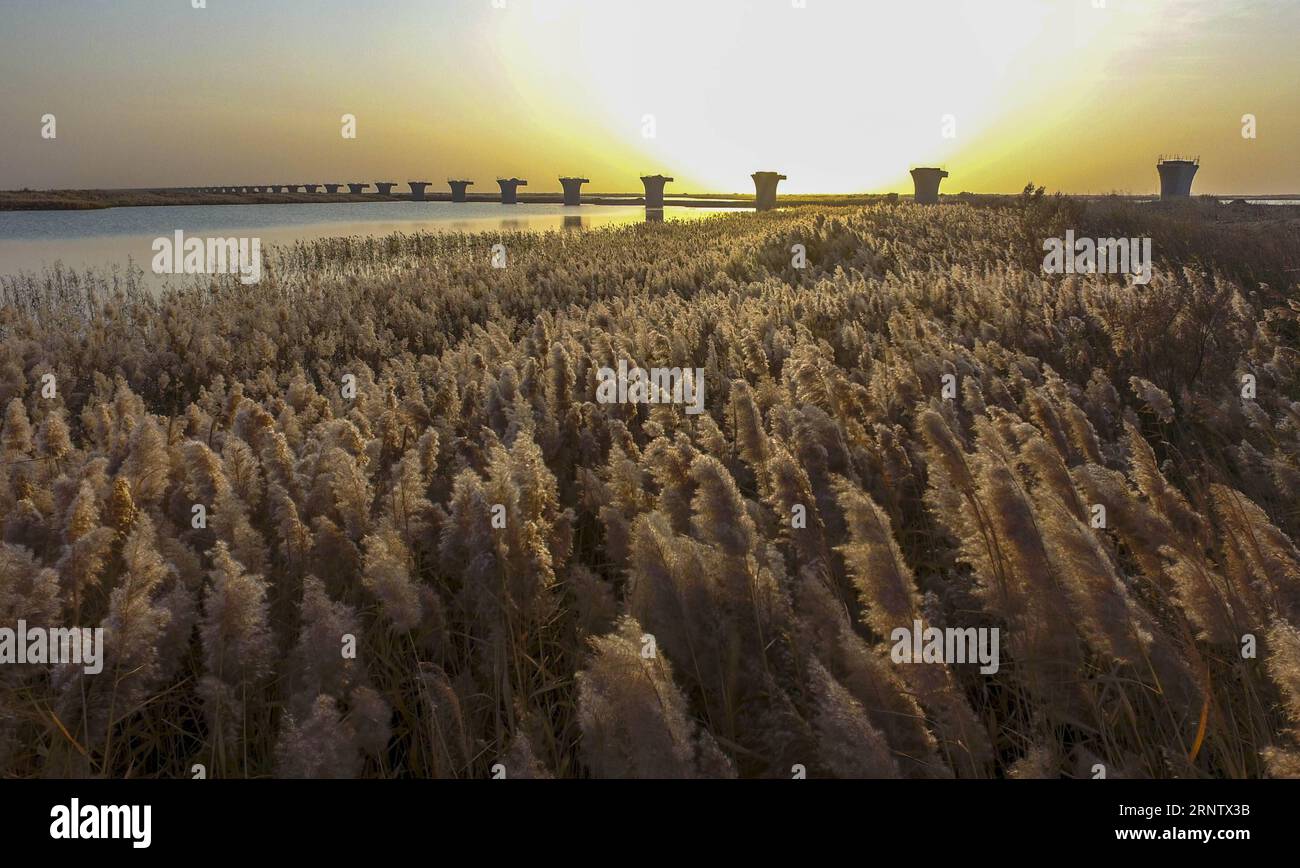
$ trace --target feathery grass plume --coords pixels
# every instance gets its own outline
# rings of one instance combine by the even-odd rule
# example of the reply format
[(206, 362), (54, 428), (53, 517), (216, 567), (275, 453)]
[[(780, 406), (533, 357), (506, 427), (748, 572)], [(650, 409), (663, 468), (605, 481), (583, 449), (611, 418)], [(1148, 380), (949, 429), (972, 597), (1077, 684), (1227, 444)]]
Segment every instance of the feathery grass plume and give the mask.
[(410, 555), (396, 530), (385, 521), (363, 541), (365, 556), (362, 584), (379, 599), (383, 615), (397, 631), (407, 631), (417, 627), (423, 615), (418, 591), (410, 576)]
[(1060, 760), (1055, 745), (1043, 743), (1035, 743), (1026, 754), (1013, 762), (1006, 773), (1009, 779), (1056, 779), (1060, 777)]
[(1269, 676), (1276, 686), (1281, 697), (1286, 717), (1294, 723), (1300, 723), (1300, 632), (1292, 625), (1278, 619), (1271, 624), (1266, 635), (1268, 650), (1266, 665)]
[(13, 398), (7, 405), (4, 416), (3, 427), (0, 431), (0, 450), (7, 461), (28, 456), (33, 449), (32, 430), (24, 404), (19, 398)]
[(576, 380), (570, 355), (563, 343), (557, 342), (551, 345), (547, 370), (546, 388), (548, 403), (556, 419), (563, 420), (571, 403), (573, 387)]
[(426, 486), (430, 484), (438, 467), (438, 462), (440, 443), (438, 432), (433, 428), (429, 428), (419, 436), (415, 448), (415, 453), (418, 458), (421, 476)]
[(755, 528), (733, 479), (722, 464), (712, 456), (700, 455), (692, 463), (690, 472), (698, 487), (692, 502), (692, 530), (696, 537), (717, 547), (725, 555), (732, 558), (744, 558), (754, 547)]
[(113, 482), (112, 489), (107, 506), (107, 518), (108, 526), (114, 529), (120, 537), (126, 536), (135, 524), (138, 513), (128, 481), (121, 477), (116, 477)]
[(1091, 647), (1118, 661), (1134, 662), (1151, 641), (1151, 636), (1138, 626), (1142, 618), (1132, 603), (1109, 554), (1085, 522), (1087, 515), (1061, 459), (1041, 438), (1035, 437), (1025, 442), (1021, 453), (1040, 481), (1040, 486), (1031, 496), (1037, 517), (1036, 524), (1055, 576), (1076, 624)]
[[(984, 522), (976, 491), (975, 477), (970, 462), (979, 456), (968, 456), (940, 413), (927, 409), (918, 413), (916, 425), (926, 445), (928, 485), (926, 495), (926, 502), (956, 539), (962, 540), (984, 534), (983, 527)], [(991, 571), (991, 563), (981, 565)]]
[(276, 419), (263, 407), (251, 400), (245, 400), (238, 407), (231, 428), (237, 440), (247, 444), (255, 454), (261, 454), (270, 443), (275, 434)]
[(1202, 547), (1208, 543), (1209, 537), (1204, 521), (1189, 505), (1182, 493), (1168, 483), (1158, 466), (1155, 455), (1149, 444), (1135, 426), (1126, 421), (1124, 426), (1131, 464), (1131, 475), (1136, 485), (1149, 501), (1179, 533), (1199, 543)]
[(1227, 582), (1211, 569), (1203, 559), (1187, 555), (1172, 546), (1161, 546), (1158, 553), (1169, 562), (1164, 570), (1172, 584), (1176, 601), (1195, 629), (1198, 640), (1224, 645), (1235, 644), (1242, 631), (1235, 627), (1240, 617), (1236, 610), (1235, 595), (1227, 594)]
[[(891, 638), (894, 630), (922, 619), (921, 602), (912, 573), (896, 543), (888, 517), (870, 497), (842, 477), (835, 477), (835, 491), (849, 530), (849, 542), (837, 547), (844, 559), (847, 572), (859, 592), (865, 621), (881, 639)], [(952, 766), (967, 776), (981, 776), (992, 758), (988, 736), (976, 718), (947, 665), (905, 666), (900, 675), (922, 704), (933, 716)]]
[(551, 779), (555, 777), (536, 756), (527, 732), (521, 728), (515, 734), (510, 743), (510, 747), (497, 762), (504, 768), (507, 778), (522, 779)]
[(543, 463), (537, 445), (529, 438), (521, 437), (509, 451), (499, 447), (492, 451), (485, 490), (490, 501), (504, 507), (506, 527), (495, 530), (494, 540), (501, 565), (503, 589), (507, 597), (499, 603), (509, 603), (509, 613), (519, 612), (526, 619), (543, 620), (555, 604), (555, 598), (548, 592), (555, 582), (555, 556), (559, 554), (567, 556), (568, 541), (554, 539), (557, 498), (555, 480)]
[(164, 435), (152, 416), (146, 415), (133, 429), (129, 443), (129, 452), (121, 470), (122, 476), (130, 483), (131, 489), (138, 503), (148, 509), (158, 505), (170, 481), (171, 458)]
[(1089, 512), (1079, 496), (1069, 471), (1059, 452), (1051, 447), (1044, 438), (1035, 435), (1026, 439), (1019, 450), (1021, 458), (1038, 482), (1038, 486), (1069, 511), (1072, 517), (1085, 522), (1089, 520)]
[[(169, 563), (170, 577), (156, 596), (158, 606), (167, 613), (166, 625), (157, 642), (161, 681), (168, 682), (178, 673), (189, 668), (194, 629), (199, 619), (198, 587), (186, 580), (175, 567), (173, 563)], [(167, 559), (166, 545), (159, 545), (160, 555)]]
[(349, 535), (355, 541), (359, 541), (370, 531), (369, 513), (374, 493), (365, 474), (357, 460), (351, 453), (341, 447), (333, 447), (326, 454), (323, 462), (329, 478), (329, 485), (334, 507)]
[(815, 703), (813, 722), (820, 762), (833, 776), (844, 778), (900, 778), (898, 766), (891, 755), (884, 735), (872, 725), (860, 703), (826, 671), (814, 657), (809, 664), (810, 687)]
[[(904, 685), (894, 666), (877, 650), (869, 647), (852, 628), (843, 602), (837, 599), (826, 578), (804, 569), (795, 585), (796, 621), (794, 630), (800, 653), (817, 659), (862, 705), (874, 726), (884, 734), (903, 775), (910, 778), (951, 778), (952, 771), (939, 756), (937, 743), (926, 725), (925, 715), (908, 687)], [(807, 742), (810, 748), (814, 737), (809, 729)]]
[(466, 776), (473, 758), (471, 728), (464, 704), (444, 669), (430, 664), (424, 664), (418, 678), (420, 703), (418, 718), (427, 734), (432, 777), (441, 778)]
[(57, 566), (63, 584), (71, 593), (71, 613), (74, 624), (80, 621), (81, 602), (84, 598), (88, 587), (99, 585), (115, 536), (113, 529), (100, 526), (98, 500), (90, 483), (82, 480), (75, 499), (69, 507), (64, 529), (64, 548)]
[(268, 511), (278, 532), (278, 540), (281, 546), (280, 557), (284, 563), (292, 568), (301, 568), (312, 544), (311, 530), (301, 521), (297, 507), (288, 492), (277, 482), (272, 482), (268, 488), (267, 495)]
[(685, 671), (705, 683), (719, 684), (722, 680), (710, 670), (706, 676), (699, 666), (713, 667), (719, 663), (716, 643), (726, 635), (721, 612), (715, 604), (714, 589), (709, 586), (703, 547), (692, 539), (674, 534), (666, 516), (656, 511), (638, 516), (632, 530), (628, 569), (627, 604), (630, 613), (655, 632), (657, 644), (676, 660), (693, 662)]
[(326, 516), (316, 515), (312, 522), (312, 546), (308, 562), (308, 569), (323, 580), (329, 588), (336, 590), (347, 587), (360, 576), (362, 567), (362, 554), (360, 549), (341, 528)]
[(24, 481), (20, 491), (22, 495), (13, 509), (5, 518), (3, 542), (16, 545), (21, 545), (31, 549), (44, 559), (49, 549), (55, 542), (54, 530), (31, 496), (36, 493), (31, 483)]
[(763, 428), (761, 412), (755, 402), (752, 390), (746, 380), (732, 380), (731, 403), (735, 424), (735, 434), (740, 453), (747, 464), (753, 469), (761, 485), (763, 481), (763, 470), (767, 462), (769, 453), (767, 435)]
[(256, 511), (262, 502), (264, 487), (260, 467), (253, 450), (246, 442), (237, 436), (231, 435), (226, 438), (222, 449), (221, 458), (226, 477), (230, 481), (233, 491), (250, 511)]
[[(1300, 749), (1289, 747), (1269, 746), (1262, 749), (1260, 753), (1265, 762), (1268, 776), (1272, 778), (1285, 779), (1300, 779)], [(1293, 732), (1292, 741), (1297, 741)]]
[(626, 616), (619, 621), (614, 632), (589, 640), (594, 652), (586, 667), (577, 674), (578, 694), (578, 721), (582, 735), (580, 752), (584, 765), (597, 778), (661, 778), (734, 777), (734, 770), (707, 730), (700, 729), (690, 716), (686, 700), (673, 681), (672, 665), (661, 655), (643, 656), (643, 628), (634, 617)]
[(5, 543), (0, 545), (0, 625), (13, 625), (21, 618), (34, 625), (57, 626), (62, 623), (61, 610), (62, 606), (57, 575), (53, 570), (44, 569), (27, 548)]
[(60, 407), (48, 413), (40, 426), (37, 437), (37, 445), (41, 455), (58, 463), (71, 453), (74, 447), (66, 420), (66, 411)]
[(845, 516), (850, 541), (835, 548), (843, 555), (846, 567), (858, 590), (867, 624), (881, 637), (888, 637), (895, 627), (910, 624), (920, 608), (920, 597), (915, 587), (910, 568), (905, 563), (893, 537), (889, 519), (868, 495), (838, 475), (834, 480), (834, 489), (837, 501)]
[(596, 635), (609, 632), (617, 615), (619, 607), (612, 585), (604, 580), (588, 567), (580, 563), (570, 564), (567, 571), (565, 584), (571, 593), (574, 601), (573, 606), (578, 628), (583, 634)]
[(152, 519), (143, 514), (138, 517), (123, 544), (120, 556), (122, 571), (110, 595), (104, 620), (102, 676), (84, 675), (82, 668), (68, 664), (58, 680), (64, 685), (63, 700), (64, 720), (85, 720), (89, 740), (108, 749), (109, 728), (115, 723), (138, 712), (150, 693), (159, 687), (164, 670), (159, 649), (171, 616), (161, 596), (168, 578), (175, 570), (165, 563), (157, 549), (157, 536)]
[(1102, 464), (1104, 460), (1101, 451), (1101, 444), (1094, 428), (1085, 411), (1072, 401), (1067, 399), (1062, 401), (1060, 405), (1071, 444), (1084, 462)]
[[(658, 497), (653, 507), (669, 517), (674, 531), (683, 534), (689, 531), (692, 499), (697, 485), (690, 474), (690, 465), (698, 454), (685, 434), (680, 433), (671, 442), (665, 437), (657, 437), (645, 449), (642, 456), (642, 465), (652, 476), (659, 489)], [(650, 508), (650, 504), (634, 497), (625, 499), (624, 503), (640, 512)]]
[(295, 458), (284, 434), (276, 430), (266, 438), (264, 446), (260, 455), (261, 465), (265, 472), (268, 486), (279, 485), (296, 502), (300, 501), (303, 495), (295, 469)]
[(392, 734), (391, 722), (392, 710), (388, 703), (371, 687), (365, 685), (354, 688), (349, 695), (349, 709), (347, 719), (355, 734), (355, 742), (358, 748), (367, 754), (378, 757), (382, 755), (391, 740)]
[(422, 460), (415, 446), (403, 455), (393, 472), (392, 483), (385, 497), (386, 501), (384, 508), (390, 522), (401, 534), (403, 541), (408, 548), (415, 549), (417, 542), (423, 540), (429, 530), (429, 521), (434, 507), (425, 494), (429, 482), (422, 469)]
[(1069, 444), (1062, 423), (1050, 398), (1040, 389), (1029, 389), (1025, 395), (1033, 420), (1058, 454), (1060, 461), (1065, 462), (1070, 458)]
[(1148, 579), (1158, 584), (1167, 585), (1167, 578), (1164, 573), (1165, 563), (1149, 542), (1158, 541), (1160, 546), (1171, 546), (1188, 555), (1197, 550), (1196, 542), (1178, 533), (1167, 520), (1131, 488), (1127, 478), (1117, 471), (1087, 463), (1075, 469), (1071, 475), (1090, 504), (1105, 506), (1108, 527), (1114, 530)]
[(199, 691), (206, 703), (210, 729), (229, 741), (240, 730), (247, 710), (244, 696), (270, 673), (276, 650), (270, 624), (265, 582), (260, 575), (247, 573), (241, 564), (233, 558), (225, 542), (219, 541), (211, 553), (213, 568), (210, 572), (210, 582), (203, 601), (203, 616), (199, 627), (205, 670), (199, 684)]
[(1169, 424), (1174, 421), (1174, 408), (1167, 392), (1163, 390), (1148, 380), (1138, 376), (1131, 376), (1129, 382), (1131, 387), (1135, 394), (1162, 423)]
[(1213, 509), (1221, 531), (1222, 547), (1232, 556), (1227, 569), (1229, 575), (1239, 574), (1238, 586), (1253, 588), (1292, 624), (1300, 623), (1300, 553), (1287, 535), (1270, 522), (1262, 509), (1243, 494), (1227, 486), (1215, 483), (1209, 486)]
[(718, 459), (729, 458), (732, 452), (731, 446), (722, 430), (707, 411), (694, 417), (694, 441), (701, 451)]
[(484, 576), (492, 569), (496, 559), (496, 547), (493, 539), (492, 516), (492, 505), (483, 489), (482, 480), (474, 471), (466, 469), (455, 475), (447, 518), (443, 523), (439, 549), (440, 559), (445, 568), (466, 578)]
[[(1015, 659), (1017, 672), (1030, 689), (1069, 715), (1081, 702), (1078, 679), (1084, 660), (1054, 567), (1047, 554), (1031, 504), (1015, 481), (1010, 469), (999, 463), (989, 463), (980, 474), (979, 494), (991, 519), (996, 574), (980, 575), (982, 600), (1007, 624), (1008, 645)], [(975, 565), (992, 559), (982, 544), (971, 552), (963, 540), (962, 555)]]
[(245, 504), (229, 485), (220, 489), (214, 502), (209, 525), (218, 539), (226, 542), (235, 558), (248, 569), (258, 573), (265, 573), (268, 564), (265, 541), (250, 520)]
[[(825, 534), (825, 528), (806, 472), (780, 442), (773, 443), (771, 457), (766, 466), (768, 474), (769, 503), (775, 514), (783, 535), (789, 542), (795, 554), (795, 562), (804, 567), (816, 567), (823, 570), (830, 569), (830, 554)], [(796, 505), (806, 509), (806, 527), (793, 529), (792, 521)]]
[(713, 457), (701, 455), (691, 465), (691, 475), (698, 487), (692, 501), (692, 532), (697, 538), (723, 555), (719, 560), (709, 559), (710, 583), (717, 598), (716, 603), (733, 621), (740, 645), (749, 651), (743, 662), (758, 669), (780, 664), (769, 655), (770, 639), (788, 628), (791, 615), (789, 600), (778, 580), (784, 572), (784, 565), (775, 549), (759, 542), (753, 514), (761, 515), (761, 508), (743, 498), (725, 467)]
[(360, 631), (355, 612), (348, 605), (330, 599), (322, 582), (314, 576), (306, 575), (303, 581), (303, 594), (300, 609), (300, 629), (289, 659), (296, 694), (303, 693), (311, 697), (323, 694), (339, 696), (359, 677), (357, 661), (341, 654), (345, 635), (360, 636)]
[(276, 748), (276, 775), (281, 778), (300, 779), (350, 779), (359, 776), (363, 767), (363, 758), (355, 742), (355, 734), (350, 726), (344, 721), (333, 696), (321, 695), (316, 698), (307, 716), (300, 721), (289, 712), (283, 722), (281, 736)]
[[(740, 718), (758, 717), (773, 720), (788, 717), (789, 702), (773, 678), (789, 665), (776, 641), (789, 626), (789, 613), (770, 568), (758, 568), (753, 558), (719, 557), (707, 544), (673, 533), (664, 514), (653, 512), (638, 517), (633, 529), (628, 574), (628, 609), (655, 637), (657, 648), (676, 664), (693, 697), (699, 697), (709, 729), (728, 740), (752, 737), (762, 743), (773, 730)], [(760, 757), (770, 756), (769, 747), (756, 743), (748, 746)], [(765, 762), (753, 771), (772, 770), (773, 765)]]
[(901, 520), (920, 490), (916, 464), (908, 451), (908, 432), (900, 425), (889, 426), (877, 423), (872, 426), (875, 443), (871, 450), (875, 455), (868, 455), (865, 460), (866, 465), (879, 465), (864, 473), (865, 480), (873, 495), (896, 521)]
[(192, 502), (208, 505), (216, 503), (219, 497), (230, 492), (230, 483), (226, 477), (220, 458), (204, 443), (193, 440), (186, 440), (182, 448), (186, 492)]

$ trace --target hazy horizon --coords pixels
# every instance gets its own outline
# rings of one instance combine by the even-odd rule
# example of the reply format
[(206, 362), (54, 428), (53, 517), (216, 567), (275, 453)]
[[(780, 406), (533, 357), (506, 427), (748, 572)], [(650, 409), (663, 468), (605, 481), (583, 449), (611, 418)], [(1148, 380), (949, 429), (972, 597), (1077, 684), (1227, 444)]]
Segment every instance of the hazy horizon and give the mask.
[[(1247, 195), (1300, 193), (1300, 123), (1294, 110), (1300, 65), (1291, 43), (1300, 23), (1300, 5), (1274, 0), (1009, 0), (995, 4), (961, 0), (866, 4), (849, 0), (696, 0), (536, 0), (376, 1), (361, 7), (343, 0), (283, 0), (268, 8), (251, 0), (210, 0), (199, 10), (188, 0), (66, 0), (57, 4), (0, 0), (0, 118), (0, 189), (96, 188), (427, 180), (442, 188), (445, 177), (474, 177), (477, 192), (491, 192), (499, 175), (529, 178), (528, 192), (556, 190), (562, 173), (588, 176), (590, 191), (635, 191), (641, 174), (661, 172), (676, 177), (668, 192), (751, 192), (750, 172), (771, 169), (789, 175), (781, 193), (910, 192), (909, 167), (940, 164), (951, 171), (944, 192), (1013, 192), (1029, 181), (1070, 193), (1154, 193), (1156, 156), (1169, 152), (1201, 156), (1194, 192)], [(41, 138), (43, 115), (56, 117), (57, 139)], [(340, 135), (344, 114), (356, 116), (357, 138)], [(1257, 139), (1242, 137), (1242, 116), (1256, 118)]]

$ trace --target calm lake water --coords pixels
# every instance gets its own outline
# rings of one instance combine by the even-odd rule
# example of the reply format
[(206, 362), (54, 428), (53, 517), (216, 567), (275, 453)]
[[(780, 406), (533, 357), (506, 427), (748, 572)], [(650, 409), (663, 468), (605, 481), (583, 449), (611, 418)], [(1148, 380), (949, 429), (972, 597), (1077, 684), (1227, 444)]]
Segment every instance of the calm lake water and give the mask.
[[(187, 236), (260, 238), (262, 246), (339, 236), (383, 236), (398, 232), (572, 231), (646, 221), (644, 207), (587, 205), (576, 207), (548, 204), (408, 202), (135, 207), (82, 211), (0, 212), (0, 276), (41, 271), (57, 262), (75, 270), (125, 268), (129, 261), (145, 271), (145, 280), (162, 282), (170, 278), (155, 278), (151, 271), (153, 240), (182, 231)], [(666, 220), (701, 219), (718, 209), (668, 207), (663, 214)]]

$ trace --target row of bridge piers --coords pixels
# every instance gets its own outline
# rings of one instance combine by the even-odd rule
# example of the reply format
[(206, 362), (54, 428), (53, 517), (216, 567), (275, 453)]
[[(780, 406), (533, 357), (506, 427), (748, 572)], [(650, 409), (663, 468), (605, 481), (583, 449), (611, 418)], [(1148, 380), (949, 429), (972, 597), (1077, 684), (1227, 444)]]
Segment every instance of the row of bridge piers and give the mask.
[[(1193, 178), (1199, 166), (1199, 159), (1175, 157), (1161, 159), (1158, 165), (1161, 183), (1161, 199), (1189, 197)], [(327, 194), (337, 194), (343, 184), (289, 184), (285, 185), (198, 187), (189, 189), (205, 193), (230, 194), (318, 192), (322, 186)], [(921, 204), (939, 203), (939, 184), (950, 175), (945, 169), (934, 167), (918, 167), (910, 170), (914, 185), (914, 202)], [(770, 170), (751, 174), (755, 187), (756, 210), (765, 211), (776, 208), (778, 183), (788, 177)], [(674, 178), (656, 174), (642, 177), (645, 208), (661, 211), (665, 206), (664, 188)], [(579, 206), (582, 200), (582, 186), (589, 182), (589, 178), (566, 176), (559, 179), (563, 192), (563, 203), (567, 206)], [(518, 188), (528, 185), (528, 180), (513, 177), (497, 179), (501, 204), (518, 204)], [(467, 179), (448, 179), (452, 202), (468, 202), (468, 189), (475, 182)], [(408, 181), (410, 200), (426, 202), (426, 191), (432, 184), (426, 181)], [(392, 197), (398, 182), (374, 182), (377, 197)], [(371, 185), (367, 183), (347, 183), (348, 193), (355, 195), (363, 195)]]
[[(197, 192), (216, 194), (306, 193), (317, 194), (323, 188), (326, 194), (336, 195), (345, 185), (350, 195), (365, 195), (372, 184), (359, 182), (343, 184), (302, 184), (200, 187)], [(769, 210), (776, 207), (776, 185), (787, 176), (774, 172), (757, 172), (752, 176), (756, 186), (758, 210)], [(642, 176), (645, 206), (651, 209), (663, 209), (665, 205), (665, 186), (675, 180), (671, 177), (662, 175)], [(567, 206), (579, 206), (582, 201), (582, 187), (591, 180), (584, 177), (565, 176), (559, 179), (563, 192), (563, 203)], [(518, 204), (519, 188), (529, 185), (526, 179), (513, 177), (497, 179), (501, 204)], [(468, 202), (468, 189), (476, 182), (466, 179), (454, 179), (447, 182), (451, 189), (451, 202)], [(421, 181), (409, 181), (409, 200), (426, 202), (428, 189), (433, 182)], [(376, 197), (392, 197), (398, 182), (373, 182)]]

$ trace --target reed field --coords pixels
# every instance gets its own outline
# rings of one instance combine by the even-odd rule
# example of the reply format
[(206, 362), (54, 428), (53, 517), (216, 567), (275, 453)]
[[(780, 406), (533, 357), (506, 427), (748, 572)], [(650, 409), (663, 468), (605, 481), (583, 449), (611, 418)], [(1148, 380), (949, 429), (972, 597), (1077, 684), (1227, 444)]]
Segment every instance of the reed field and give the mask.
[[(928, 206), (805, 207), (586, 232), (342, 238), (273, 249), (257, 286), (226, 277), (157, 296), (135, 275), (48, 274), (0, 280), (0, 623), (104, 628), (104, 669), (33, 663), (0, 666), (0, 777), (216, 777), (1071, 777), (1300, 777), (1300, 266), (1300, 231), (1294, 218), (1220, 219), (1232, 209), (1194, 200), (1179, 208), (1045, 196), (1031, 188), (1018, 198)], [(1155, 273), (1144, 287), (1114, 275), (1044, 275), (1042, 241), (1067, 230), (1153, 239)], [(599, 403), (597, 370), (626, 366), (702, 369), (703, 413), (670, 403)], [(891, 634), (916, 624), (999, 631), (1001, 664), (895, 661)]]

